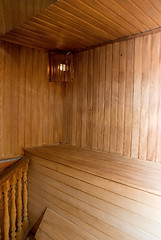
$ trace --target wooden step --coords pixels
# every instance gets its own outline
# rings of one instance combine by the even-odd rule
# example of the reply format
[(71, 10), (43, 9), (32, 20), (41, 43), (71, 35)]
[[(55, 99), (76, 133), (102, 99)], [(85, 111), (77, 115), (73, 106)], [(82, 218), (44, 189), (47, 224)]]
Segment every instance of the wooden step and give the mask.
[(94, 235), (80, 227), (80, 226), (69, 220), (64, 216), (55, 211), (52, 210), (48, 208), (45, 213), (37, 232), (35, 236), (36, 240), (70, 240), (85, 240), (83, 239), (90, 240), (98, 240), (98, 238), (94, 236)]

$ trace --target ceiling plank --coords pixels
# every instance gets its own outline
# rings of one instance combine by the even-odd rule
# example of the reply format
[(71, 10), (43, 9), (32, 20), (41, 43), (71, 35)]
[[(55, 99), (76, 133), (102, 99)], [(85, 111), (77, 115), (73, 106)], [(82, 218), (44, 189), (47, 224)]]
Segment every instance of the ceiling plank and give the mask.
[(55, 3), (56, 0), (0, 0), (0, 25), (0, 36), (1, 36), (15, 28), (21, 25), (28, 19), (32, 17), (42, 11), (47, 7), (52, 4)]
[(57, 1), (51, 0), (0, 0), (0, 10), (2, 14), (0, 16), (0, 33), (10, 31), (6, 34), (0, 35), (0, 39), (11, 41), (22, 44), (35, 46), (35, 48), (56, 49), (75, 51), (82, 49), (91, 48), (115, 41), (132, 38), (143, 33), (148, 34), (150, 30), (160, 31), (161, 27), (161, 0), (107, 0), (61, 0)]
[[(121, 6), (121, 10), (125, 9), (126, 11), (127, 17), (125, 14), (125, 18), (126, 18), (128, 22), (130, 20), (129, 13), (133, 19), (133, 23), (137, 25), (135, 26), (138, 26), (138, 20), (141, 23), (140, 28), (141, 32), (152, 29), (157, 28), (157, 26), (154, 20), (147, 15), (134, 1), (130, 0), (122, 0), (124, 1), (116, 0), (112, 0), (112, 2), (116, 2), (117, 4), (117, 6)], [(103, 1), (107, 3), (109, 1), (104, 0)], [(122, 14), (120, 10), (119, 13), (120, 14)], [(145, 29), (145, 27), (146, 25), (147, 29)], [(143, 27), (144, 25), (144, 29)], [(110, 2), (111, 4), (111, 1)], [(115, 9), (116, 11), (116, 8)]]
[[(83, 1), (85, 0), (77, 0), (77, 2), (75, 4), (78, 8), (87, 13), (91, 13), (89, 14), (103, 24), (105, 28), (107, 27), (111, 28), (117, 32), (118, 33), (125, 35), (129, 35), (133, 33), (134, 32), (138, 31), (138, 29), (132, 25), (128, 24), (128, 22), (114, 12), (110, 9), (109, 9), (99, 1), (93, 0)], [(72, 3), (73, 0), (69, 0), (68, 2)]]
[(144, 13), (145, 14), (150, 18), (154, 20), (153, 21), (158, 25), (158, 28), (161, 24), (161, 14), (158, 14), (158, 13), (151, 3), (152, 2), (150, 2), (146, 0), (142, 1), (143, 0), (133, 0), (133, 1)]

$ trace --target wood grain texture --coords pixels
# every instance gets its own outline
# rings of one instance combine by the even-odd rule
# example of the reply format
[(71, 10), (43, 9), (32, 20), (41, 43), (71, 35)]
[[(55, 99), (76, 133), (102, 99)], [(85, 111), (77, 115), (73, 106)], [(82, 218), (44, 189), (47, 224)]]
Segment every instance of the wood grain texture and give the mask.
[(36, 240), (43, 240), (44, 238), (43, 239), (42, 233), (47, 234), (47, 238), (45, 238), (46, 240), (50, 239), (57, 240), (66, 240), (70, 238), (72, 240), (76, 239), (79, 240), (87, 239), (90, 240), (98, 240), (92, 233), (88, 232), (83, 229), (78, 225), (74, 223), (68, 219), (64, 216), (55, 211), (52, 210), (48, 208), (46, 210), (42, 220), (37, 232), (35, 236)]
[(46, 49), (61, 49), (70, 51), (73, 50), (88, 48), (114, 40), (129, 36), (133, 36), (147, 31), (156, 29), (160, 31), (161, 22), (160, 11), (159, 9), (160, 5), (160, 1), (145, 1), (135, 0), (131, 1), (127, 0), (99, 0), (87, 0), (89, 1), (81, 0), (76, 1), (72, 0), (62, 0), (58, 1), (46, 0), (41, 1), (35, 0), (21, 0), (17, 1), (5, 0), (7, 1), (0, 0), (0, 7), (1, 13), (0, 20), (1, 24), (0, 33), (3, 33), (2, 39), (8, 41), (22, 45)]
[[(25, 153), (30, 159), (29, 175), (28, 179), (29, 183), (29, 214), (31, 226), (33, 226), (45, 211), (47, 207), (55, 211), (64, 217), (67, 221), (71, 221), (78, 226), (83, 230), (93, 234), (96, 238), (106, 240), (143, 240), (148, 239), (159, 240), (161, 236), (161, 232), (160, 228), (161, 222), (161, 193), (160, 174), (161, 168), (160, 164), (123, 157), (99, 151), (92, 151), (79, 147), (61, 144), (61, 145), (50, 146), (26, 149)], [(60, 221), (55, 219), (55, 229), (62, 229), (61, 234), (67, 234), (67, 230), (69, 226), (64, 220)], [(43, 223), (48, 222), (53, 222), (45, 219)], [(78, 235), (79, 228), (75, 231)], [(39, 227), (43, 231), (44, 228)]]
[[(1, 162), (6, 163), (8, 162), (13, 165), (7, 168), (1, 173), (0, 184), (1, 193), (0, 204), (0, 224), (2, 231), (1, 235), (1, 239), (11, 239), (13, 240), (18, 239), (22, 239), (24, 233), (24, 237), (26, 235), (27, 231), (27, 229), (23, 227), (27, 219), (24, 218), (26, 214), (25, 211), (27, 211), (26, 206), (25, 199), (27, 202), (27, 195), (23, 194), (23, 197), (22, 194), (22, 190), (26, 192), (25, 182), (23, 181), (22, 183), (22, 176), (27, 176), (27, 172), (29, 159), (25, 158), (22, 158), (17, 161), (13, 162), (9, 161), (3, 161)], [(23, 214), (24, 217), (22, 217), (22, 212)], [(23, 233), (22, 230), (22, 226), (23, 228)]]
[[(71, 97), (71, 101), (65, 102), (64, 109), (69, 109), (67, 118), (72, 116), (72, 124), (68, 126), (71, 130), (65, 134), (67, 135), (71, 132), (72, 141), (66, 141), (69, 143), (90, 148), (97, 149), (130, 157), (145, 159), (156, 162), (161, 162), (161, 158), (159, 154), (161, 134), (161, 129), (160, 114), (161, 110), (160, 99), (160, 88), (161, 54), (160, 41), (161, 33), (155, 33), (155, 34), (113, 44), (87, 51), (75, 53), (75, 75), (73, 83), (73, 91), (67, 90), (66, 94)], [(68, 104), (71, 104), (69, 108)]]
[(1, 22), (0, 29), (0, 35), (2, 35), (12, 30), (16, 27), (23, 24), (27, 19), (29, 19), (38, 13), (42, 11), (51, 4), (52, 4), (56, 1), (52, 0), (12, 0), (14, 1), (8, 0), (0, 0), (0, 13), (1, 11), (0, 20), (0, 24)]
[(57, 142), (61, 142), (62, 128), (62, 87), (61, 83), (49, 83), (47, 71), (48, 65), (48, 54), (39, 50), (35, 50), (4, 42), (0, 42), (0, 118), (0, 159), (13, 157), (22, 155), (22, 146), (33, 146)]
[(4, 172), (5, 169), (10, 167), (11, 165), (17, 161), (18, 160), (11, 160), (7, 161), (0, 161), (0, 175), (3, 171)]

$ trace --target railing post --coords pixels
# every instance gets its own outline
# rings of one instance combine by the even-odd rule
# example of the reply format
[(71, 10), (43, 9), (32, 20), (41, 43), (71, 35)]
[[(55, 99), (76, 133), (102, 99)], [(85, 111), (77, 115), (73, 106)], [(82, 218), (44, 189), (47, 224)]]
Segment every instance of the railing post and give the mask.
[(27, 162), (23, 169), (23, 230), (25, 234), (27, 233), (28, 229), (28, 206), (27, 208), (28, 203), (28, 199), (27, 184), (27, 176), (28, 168), (28, 164)]
[(28, 202), (27, 185), (28, 160), (28, 159), (24, 158), (25, 159), (22, 159), (17, 162), (11, 167), (1, 174), (0, 183), (0, 201), (2, 198), (3, 204), (3, 215), (2, 219), (0, 216), (0, 240), (23, 240), (27, 233), (28, 229), (28, 210), (27, 206)]
[(15, 187), (16, 189), (17, 178), (16, 180), (16, 175), (14, 175), (11, 179), (11, 240), (16, 240), (16, 204), (15, 200), (16, 201), (15, 199), (16, 191)]
[(22, 240), (23, 236), (22, 225), (22, 169), (20, 169), (19, 173), (18, 171), (17, 191), (17, 232), (16, 239), (18, 240)]
[(8, 210), (9, 205), (8, 201), (9, 201), (8, 193), (10, 189), (10, 185), (8, 179), (3, 186), (3, 193), (4, 209), (4, 240), (9, 240), (9, 233), (10, 223), (9, 212), (9, 208)]

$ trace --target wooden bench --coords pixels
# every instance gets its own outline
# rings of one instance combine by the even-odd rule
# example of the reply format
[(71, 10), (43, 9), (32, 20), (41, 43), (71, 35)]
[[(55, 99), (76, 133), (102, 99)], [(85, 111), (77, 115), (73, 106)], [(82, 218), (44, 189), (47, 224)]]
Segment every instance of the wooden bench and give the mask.
[(56, 145), (52, 146), (26, 149), (25, 154), (30, 157), (29, 180), (29, 218), (32, 227), (35, 224), (44, 212), (47, 207), (57, 212), (76, 224), (97, 238), (104, 240), (157, 240), (161, 239), (161, 165), (149, 162), (134, 159), (130, 159), (102, 152), (97, 152), (68, 145)]
[(64, 216), (50, 209), (47, 209), (42, 220), (35, 237), (36, 239), (37, 240), (82, 240), (86, 239), (93, 240), (99, 240), (99, 239), (76, 224), (68, 219)]

